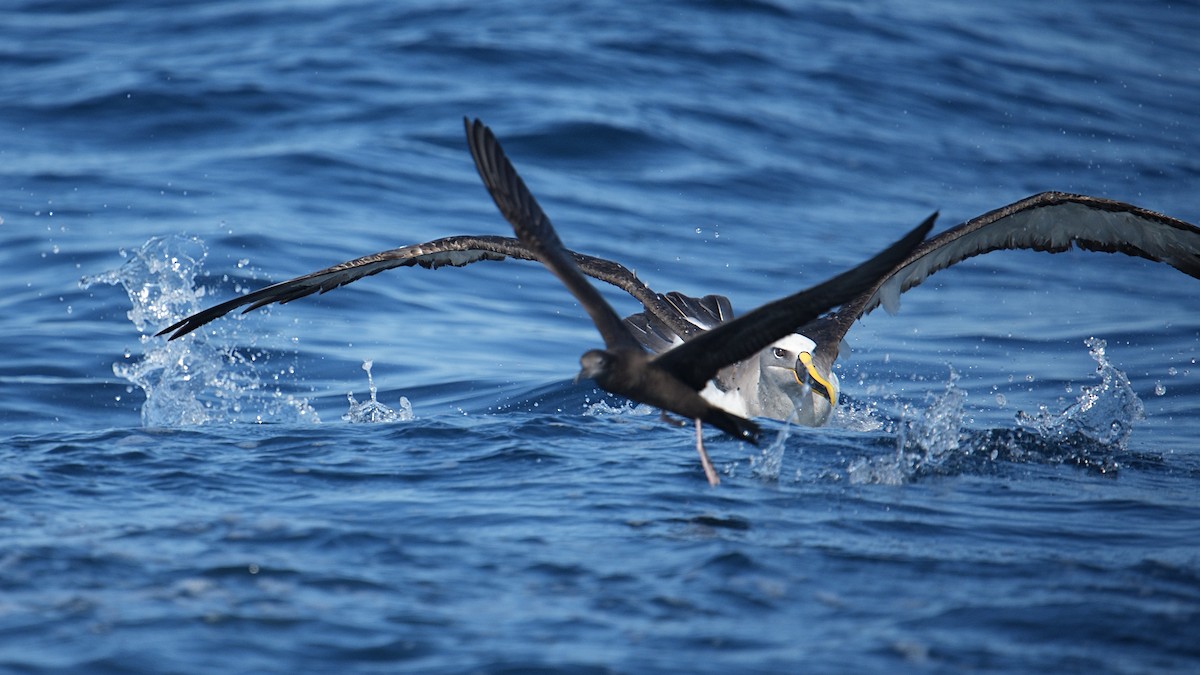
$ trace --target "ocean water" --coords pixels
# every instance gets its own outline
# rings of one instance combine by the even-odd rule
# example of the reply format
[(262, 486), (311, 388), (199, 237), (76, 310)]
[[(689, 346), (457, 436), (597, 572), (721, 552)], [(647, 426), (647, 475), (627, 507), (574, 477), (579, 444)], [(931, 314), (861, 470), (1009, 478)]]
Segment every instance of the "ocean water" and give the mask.
[[(904, 296), (900, 314), (873, 313), (854, 329), (838, 371), (847, 400), (830, 426), (814, 430), (770, 422), (762, 449), (706, 433), (723, 484), (709, 489), (697, 464), (690, 431), (570, 379), (598, 334), (561, 285), (539, 265), (512, 261), (445, 270), (398, 269), (322, 296), (222, 320), (171, 344), (151, 335), (184, 314), (259, 287), (374, 251), (453, 234), (509, 234), (473, 171), (460, 120), (478, 115), (491, 126), (571, 248), (623, 262), (656, 290), (724, 294), (745, 310), (854, 265), (937, 209), (943, 228), (1041, 190), (1082, 191), (1200, 222), (1200, 6), (1193, 2), (609, 2), (104, 2), (12, 0), (0, 7), (0, 433), (0, 670), (11, 672), (1194, 672), (1200, 665), (1200, 283), (1167, 267), (1118, 255), (994, 252), (944, 271)], [(638, 310), (629, 298), (604, 290), (620, 312)]]

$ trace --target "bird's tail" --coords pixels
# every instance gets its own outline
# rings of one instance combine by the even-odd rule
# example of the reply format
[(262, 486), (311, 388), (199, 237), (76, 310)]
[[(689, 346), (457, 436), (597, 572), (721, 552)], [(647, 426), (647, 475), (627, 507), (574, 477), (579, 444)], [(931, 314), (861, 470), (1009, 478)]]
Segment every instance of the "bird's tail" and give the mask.
[(705, 417), (704, 421), (741, 440), (757, 445), (759, 440), (760, 428), (754, 421), (733, 414), (713, 406)]

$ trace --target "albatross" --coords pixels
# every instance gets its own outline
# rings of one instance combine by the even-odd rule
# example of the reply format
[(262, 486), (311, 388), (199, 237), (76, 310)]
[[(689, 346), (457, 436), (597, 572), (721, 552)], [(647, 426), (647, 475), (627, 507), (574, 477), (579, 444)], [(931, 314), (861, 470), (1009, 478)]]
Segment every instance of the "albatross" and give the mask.
[[(837, 311), (805, 324), (794, 333), (747, 361), (720, 371), (707, 392), (711, 401), (737, 414), (796, 420), (812, 426), (824, 425), (837, 403), (841, 386), (832, 369), (847, 333), (857, 321), (881, 305), (890, 315), (898, 313), (901, 294), (919, 285), (932, 274), (977, 255), (999, 250), (1025, 249), (1059, 254), (1075, 247), (1087, 251), (1124, 254), (1166, 264), (1194, 278), (1200, 279), (1200, 229), (1193, 224), (1130, 204), (1097, 197), (1059, 192), (1042, 192), (988, 212), (930, 237), (859, 297), (842, 305)], [(728, 297), (713, 294), (697, 299), (673, 291), (661, 297), (665, 302), (625, 319), (641, 342), (659, 351), (688, 338), (689, 332), (712, 329), (734, 316)], [(682, 321), (690, 324), (682, 333), (675, 329)], [(663, 309), (675, 314), (668, 319), (662, 316)]]
[(708, 423), (737, 438), (757, 444), (759, 429), (755, 422), (715, 406), (698, 393), (721, 368), (743, 360), (839, 304), (860, 296), (922, 241), (934, 223), (934, 215), (873, 258), (821, 284), (774, 301), (702, 333), (661, 354), (651, 355), (634, 337), (629, 328), (578, 269), (549, 220), (505, 154), (491, 130), (479, 120), (463, 119), (470, 151), (487, 191), (520, 240), (567, 288), (591, 318), (605, 343), (604, 349), (590, 349), (581, 356), (579, 377), (593, 379), (603, 390), (695, 420), (696, 447), (710, 485), (720, 483), (702, 443), (702, 422)]
[[(1023, 249), (1057, 253), (1076, 248), (1088, 251), (1126, 254), (1169, 265), (1193, 278), (1200, 278), (1200, 228), (1187, 222), (1131, 204), (1093, 196), (1058, 192), (1041, 192), (975, 217), (930, 237), (859, 297), (844, 304), (838, 311), (811, 322), (745, 360), (722, 369), (701, 395), (738, 416), (789, 419), (811, 426), (826, 424), (842, 390), (833, 369), (842, 341), (855, 322), (881, 304), (890, 314), (897, 311), (901, 294), (921, 284), (930, 275), (978, 255), (994, 251)], [(323, 293), (386, 270), (404, 267), (461, 267), (482, 261), (537, 260), (537, 256), (514, 237), (484, 235), (458, 235), (374, 253), (266, 287), (212, 306), (182, 319), (157, 333), (176, 339), (240, 307), (246, 312), (274, 303), (285, 303), (316, 293)], [(644, 311), (626, 318), (626, 323), (642, 345), (657, 354), (733, 318), (730, 300), (718, 294), (695, 298), (675, 292), (658, 294), (621, 263), (568, 251), (581, 273), (624, 290), (642, 304)]]

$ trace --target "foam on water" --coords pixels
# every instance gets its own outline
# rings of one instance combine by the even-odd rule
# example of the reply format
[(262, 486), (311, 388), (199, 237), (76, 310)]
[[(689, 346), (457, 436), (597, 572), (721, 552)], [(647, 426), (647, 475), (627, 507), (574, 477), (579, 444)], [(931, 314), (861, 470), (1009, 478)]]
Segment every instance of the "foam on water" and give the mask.
[[(147, 398), (140, 413), (144, 427), (169, 427), (241, 421), (318, 422), (318, 416), (307, 400), (264, 384), (260, 374), (269, 359), (265, 352), (254, 349), (254, 337), (249, 338), (250, 350), (219, 346), (207, 337), (217, 335), (225, 343), (238, 341), (237, 322), (226, 322), (217, 328), (203, 328), (184, 338), (172, 341), (153, 335), (158, 329), (200, 309), (200, 300), (206, 296), (205, 289), (194, 284), (208, 251), (198, 237), (176, 235), (152, 238), (132, 253), (120, 251), (126, 261), (118, 268), (81, 279), (83, 289), (96, 284), (121, 285), (132, 303), (127, 316), (139, 333), (143, 353), (139, 356), (126, 351), (125, 360), (114, 363), (112, 372), (141, 389)], [(289, 366), (281, 370), (290, 374), (295, 370)]]

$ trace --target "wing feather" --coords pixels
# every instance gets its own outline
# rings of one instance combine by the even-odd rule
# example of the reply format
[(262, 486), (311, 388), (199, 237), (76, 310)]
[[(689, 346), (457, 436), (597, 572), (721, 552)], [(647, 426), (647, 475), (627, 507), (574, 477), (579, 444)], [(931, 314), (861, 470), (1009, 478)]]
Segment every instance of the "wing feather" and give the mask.
[(1195, 278), (1200, 278), (1200, 229), (1189, 223), (1130, 204), (1096, 197), (1057, 192), (1043, 192), (983, 214), (930, 238), (861, 297), (843, 306), (835, 315), (836, 330), (831, 331), (832, 344), (837, 344), (855, 322), (881, 304), (891, 313), (898, 311), (900, 294), (918, 285), (931, 275), (966, 259), (993, 251), (1023, 249), (1056, 253), (1066, 251), (1074, 246), (1083, 250), (1125, 254), (1165, 263)]
[[(537, 261), (537, 256), (514, 237), (459, 235), (375, 253), (275, 284), (213, 306), (189, 316), (161, 330), (157, 335), (172, 333), (168, 339), (176, 339), (238, 308), (244, 307), (244, 313), (274, 303), (284, 304), (315, 293), (324, 293), (366, 277), (399, 267), (420, 267), (431, 269), (446, 267), (462, 267), (479, 261), (498, 261), (508, 258)], [(675, 316), (663, 298), (639, 280), (634, 273), (619, 263), (604, 259), (568, 251), (581, 271), (589, 276), (613, 285), (627, 292), (642, 303), (646, 310), (660, 317), (674, 330), (684, 330), (688, 324)]]
[(539, 258), (560, 280), (576, 298), (592, 319), (608, 348), (628, 347), (640, 350), (640, 346), (612, 308), (582, 274), (562, 243), (549, 220), (508, 159), (491, 130), (478, 119), (473, 122), (463, 118), (469, 147), (477, 169), (489, 193), (504, 217), (512, 226), (520, 241), (537, 254)]
[(681, 345), (656, 357), (653, 361), (693, 388), (700, 389), (722, 368), (732, 363), (745, 359), (836, 306), (853, 300), (876, 285), (878, 279), (910, 255), (911, 251), (924, 239), (936, 217), (935, 213), (886, 249), (862, 264), (816, 286), (764, 305), (747, 314), (698, 335)]

